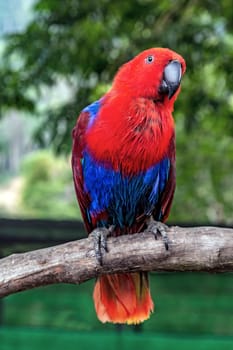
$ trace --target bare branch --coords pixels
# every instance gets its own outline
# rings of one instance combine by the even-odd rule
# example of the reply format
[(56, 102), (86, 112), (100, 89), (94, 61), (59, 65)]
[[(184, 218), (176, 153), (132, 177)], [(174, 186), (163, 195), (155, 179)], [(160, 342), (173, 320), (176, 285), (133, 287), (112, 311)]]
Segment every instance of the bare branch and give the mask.
[(20, 291), (44, 285), (58, 283), (71, 283), (78, 284), (97, 276), (101, 274), (121, 272), (144, 271), (195, 271), (218, 272), (233, 272), (233, 229), (226, 229), (215, 227), (202, 227), (190, 228), (170, 227), (168, 233), (170, 243), (168, 252), (165, 249), (162, 240), (155, 240), (153, 236), (147, 232), (124, 236), (112, 237), (108, 239), (108, 246), (109, 252), (103, 255), (103, 266), (99, 266), (95, 257), (93, 238), (88, 238), (48, 248), (21, 254), (15, 254), (0, 260), (0, 296), (2, 297)]

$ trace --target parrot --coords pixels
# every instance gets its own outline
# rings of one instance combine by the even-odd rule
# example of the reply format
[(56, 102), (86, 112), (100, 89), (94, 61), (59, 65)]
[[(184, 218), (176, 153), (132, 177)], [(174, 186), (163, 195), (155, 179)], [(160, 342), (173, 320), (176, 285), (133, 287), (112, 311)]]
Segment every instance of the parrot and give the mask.
[[(100, 99), (90, 104), (82, 110), (73, 129), (72, 135), (73, 141), (71, 161), (75, 191), (87, 233), (101, 232), (100, 246), (97, 250), (96, 256), (102, 264), (101, 245), (106, 247), (107, 235), (117, 237), (121, 235), (140, 233), (147, 229), (162, 236), (166, 249), (168, 249), (168, 238), (166, 234), (165, 223), (168, 217), (172, 202), (176, 184), (175, 155), (175, 128), (173, 116), (174, 103), (181, 89), (181, 81), (186, 69), (186, 63), (182, 56), (170, 49), (154, 47), (143, 51), (122, 65), (115, 74), (111, 87)], [(116, 273), (98, 276), (95, 283), (93, 295), (95, 309), (98, 319), (103, 323), (108, 322), (122, 324), (138, 324), (148, 319), (153, 311), (154, 306), (150, 291), (148, 272)]]

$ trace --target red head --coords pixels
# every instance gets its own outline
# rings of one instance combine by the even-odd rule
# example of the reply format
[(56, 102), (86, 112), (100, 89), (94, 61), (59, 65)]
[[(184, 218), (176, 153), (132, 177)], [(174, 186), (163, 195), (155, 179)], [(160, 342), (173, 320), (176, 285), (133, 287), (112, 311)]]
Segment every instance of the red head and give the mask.
[(173, 104), (180, 90), (180, 83), (182, 76), (185, 72), (186, 66), (184, 59), (178, 54), (171, 50), (166, 48), (152, 48), (142, 52), (130, 61), (123, 65), (116, 74), (113, 84), (113, 88), (116, 92), (119, 88), (122, 93), (122, 87), (124, 88), (125, 94), (135, 97), (141, 97), (150, 98), (157, 101), (163, 101), (163, 103)]

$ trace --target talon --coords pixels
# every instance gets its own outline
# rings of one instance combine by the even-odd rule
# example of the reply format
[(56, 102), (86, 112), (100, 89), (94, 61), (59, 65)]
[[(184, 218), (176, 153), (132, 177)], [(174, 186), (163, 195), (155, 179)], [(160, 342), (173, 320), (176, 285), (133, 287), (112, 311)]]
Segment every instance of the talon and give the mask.
[(164, 243), (165, 249), (168, 250), (169, 248), (169, 242), (167, 234), (168, 226), (161, 222), (155, 220), (151, 217), (150, 217), (147, 222), (147, 226), (149, 231), (153, 234), (156, 240), (158, 239), (158, 234), (160, 234)]
[(107, 237), (113, 232), (115, 227), (113, 226), (108, 227), (110, 228), (101, 227), (103, 228), (97, 228), (88, 236), (92, 236), (94, 240), (94, 249), (97, 261), (102, 267), (103, 261), (103, 254), (102, 249), (104, 252), (108, 252), (107, 241)]

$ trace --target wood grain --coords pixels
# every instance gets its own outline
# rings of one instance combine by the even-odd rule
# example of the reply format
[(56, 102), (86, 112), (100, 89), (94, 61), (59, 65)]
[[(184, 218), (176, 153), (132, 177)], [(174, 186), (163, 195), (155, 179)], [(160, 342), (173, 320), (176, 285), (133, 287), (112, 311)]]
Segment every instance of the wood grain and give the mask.
[(169, 228), (168, 234), (169, 240), (169, 251), (165, 250), (164, 245), (161, 239), (156, 240), (152, 234), (147, 232), (108, 238), (108, 253), (103, 254), (103, 266), (99, 265), (96, 259), (94, 249), (94, 241), (92, 237), (52, 247), (19, 254), (14, 254), (0, 260), (0, 297), (21, 291), (45, 285), (57, 283), (69, 283), (78, 284), (95, 277), (101, 274), (138, 271), (194, 271), (217, 272), (233, 272), (233, 228), (207, 227), (183, 228), (174, 226)]

